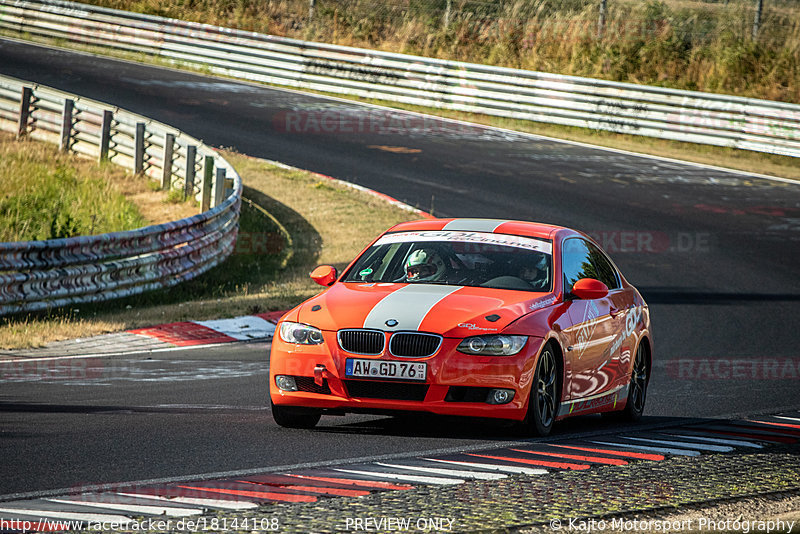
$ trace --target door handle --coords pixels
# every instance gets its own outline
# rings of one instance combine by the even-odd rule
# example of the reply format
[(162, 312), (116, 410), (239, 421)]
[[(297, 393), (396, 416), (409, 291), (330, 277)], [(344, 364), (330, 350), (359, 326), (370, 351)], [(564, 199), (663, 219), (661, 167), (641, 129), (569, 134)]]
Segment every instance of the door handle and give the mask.
[(612, 318), (616, 318), (616, 317), (621, 311), (621, 310), (617, 308), (611, 307), (610, 310), (610, 314)]

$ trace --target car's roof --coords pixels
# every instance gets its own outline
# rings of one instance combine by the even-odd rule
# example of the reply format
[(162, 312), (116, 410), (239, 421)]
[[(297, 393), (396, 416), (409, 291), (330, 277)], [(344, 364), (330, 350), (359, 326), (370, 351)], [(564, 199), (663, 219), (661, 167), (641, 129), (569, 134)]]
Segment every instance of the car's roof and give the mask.
[(515, 235), (545, 239), (551, 239), (557, 230), (568, 230), (564, 227), (553, 225), (523, 221), (496, 219), (459, 218), (449, 219), (426, 219), (401, 223), (394, 226), (387, 232), (420, 231), (437, 231), (441, 230), (482, 232)]

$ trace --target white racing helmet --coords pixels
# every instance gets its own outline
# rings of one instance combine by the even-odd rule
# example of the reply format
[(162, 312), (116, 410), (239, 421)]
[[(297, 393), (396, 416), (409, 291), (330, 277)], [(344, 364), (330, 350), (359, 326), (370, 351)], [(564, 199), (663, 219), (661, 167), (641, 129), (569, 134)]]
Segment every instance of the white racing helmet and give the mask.
[(445, 264), (442, 258), (435, 250), (422, 248), (416, 250), (411, 253), (406, 261), (406, 278), (408, 282), (436, 281), (442, 278), (445, 272)]

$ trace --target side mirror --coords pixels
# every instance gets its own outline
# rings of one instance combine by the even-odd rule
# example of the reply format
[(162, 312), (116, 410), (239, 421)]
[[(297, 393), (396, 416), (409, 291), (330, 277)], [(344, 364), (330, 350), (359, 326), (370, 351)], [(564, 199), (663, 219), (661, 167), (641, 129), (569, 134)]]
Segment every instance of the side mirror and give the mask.
[(573, 295), (580, 299), (598, 299), (607, 296), (609, 291), (607, 286), (601, 281), (591, 278), (585, 278), (579, 280), (573, 285), (572, 292)]
[(316, 267), (310, 274), (310, 277), (317, 283), (325, 287), (329, 287), (335, 282), (338, 277), (337, 271), (334, 267), (326, 265)]

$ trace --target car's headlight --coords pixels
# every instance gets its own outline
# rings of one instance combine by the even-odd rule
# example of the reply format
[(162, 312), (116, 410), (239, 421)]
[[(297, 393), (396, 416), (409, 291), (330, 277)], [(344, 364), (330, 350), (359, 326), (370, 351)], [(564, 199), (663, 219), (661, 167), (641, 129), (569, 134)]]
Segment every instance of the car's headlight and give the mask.
[(280, 337), (284, 342), (297, 344), (314, 345), (323, 343), (323, 338), (322, 333), (318, 328), (300, 323), (288, 322), (282, 322), (280, 328)]
[(505, 335), (487, 335), (470, 337), (466, 338), (458, 345), (457, 351), (468, 354), (500, 356), (507, 356), (516, 354), (521, 351), (527, 340), (527, 336)]

